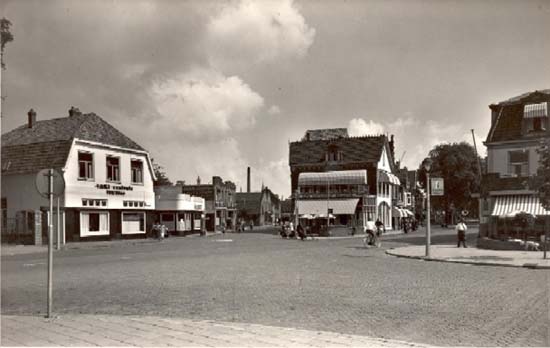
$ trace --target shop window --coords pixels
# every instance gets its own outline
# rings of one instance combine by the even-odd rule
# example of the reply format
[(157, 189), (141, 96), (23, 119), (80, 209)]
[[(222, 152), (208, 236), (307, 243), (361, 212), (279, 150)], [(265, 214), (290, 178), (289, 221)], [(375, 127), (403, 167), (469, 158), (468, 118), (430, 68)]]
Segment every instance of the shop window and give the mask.
[(89, 215), (89, 226), (88, 231), (91, 232), (99, 232), (100, 230), (100, 216), (99, 214), (91, 213)]
[(107, 159), (107, 181), (115, 182), (119, 182), (120, 180), (120, 160), (118, 157), (114, 157), (108, 156)]
[(122, 233), (145, 233), (145, 213), (122, 213)]
[(78, 179), (83, 180), (90, 180), (94, 178), (93, 171), (93, 154), (88, 152), (78, 152), (79, 173), (78, 178)]
[(529, 151), (518, 150), (520, 151), (509, 151), (508, 155), (509, 159), (508, 171), (510, 175), (511, 174), (518, 176), (528, 176), (529, 156)]
[(80, 234), (84, 237), (88, 236), (101, 235), (109, 235), (109, 216), (107, 212), (82, 212), (80, 220)]
[(142, 184), (143, 182), (143, 162), (140, 160), (131, 160), (131, 182), (134, 184)]

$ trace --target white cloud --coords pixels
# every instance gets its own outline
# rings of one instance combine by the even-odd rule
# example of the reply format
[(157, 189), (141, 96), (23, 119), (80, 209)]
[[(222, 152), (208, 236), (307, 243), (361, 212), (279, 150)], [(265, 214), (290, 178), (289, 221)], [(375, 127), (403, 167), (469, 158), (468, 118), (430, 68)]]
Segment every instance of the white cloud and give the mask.
[(384, 134), (385, 128), (383, 125), (370, 120), (368, 122), (361, 118), (356, 118), (349, 121), (348, 127), (348, 132), (350, 136), (376, 135)]
[(225, 66), (229, 63), (243, 64), (269, 62), (275, 62), (281, 59), (289, 59), (303, 57), (313, 42), (315, 34), (315, 29), (311, 28), (306, 24), (305, 20), (292, 0), (274, 1), (258, 1), (242, 0), (242, 1), (230, 3), (210, 19), (207, 29), (206, 46), (213, 65), (218, 67)]
[(227, 77), (217, 71), (210, 69), (194, 69), (189, 72), (174, 78), (154, 81), (149, 91), (160, 117), (159, 123), (166, 123), (170, 127), (174, 127), (184, 135), (195, 135), (193, 136), (226, 134), (232, 131), (246, 129), (254, 125), (258, 112), (264, 105), (264, 99), (237, 76)]
[(281, 111), (280, 107), (276, 105), (273, 105), (269, 108), (268, 113), (271, 115), (277, 115), (281, 113)]

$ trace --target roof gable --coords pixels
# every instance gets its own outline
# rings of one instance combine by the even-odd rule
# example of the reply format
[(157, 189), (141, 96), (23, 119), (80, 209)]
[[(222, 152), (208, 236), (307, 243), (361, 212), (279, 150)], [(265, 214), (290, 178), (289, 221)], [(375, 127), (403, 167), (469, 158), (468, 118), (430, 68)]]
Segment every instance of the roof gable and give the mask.
[(289, 164), (293, 165), (319, 163), (325, 162), (325, 156), (330, 146), (335, 147), (343, 153), (343, 162), (363, 162), (378, 163), (381, 157), (382, 150), (387, 143), (387, 138), (383, 135), (373, 136), (351, 137), (327, 140), (304, 141), (291, 142), (289, 152)]
[(550, 89), (526, 93), (499, 103), (494, 105), (490, 105), (491, 110), (497, 114), (492, 124), (485, 143), (515, 140), (519, 140), (523, 138), (522, 130), (522, 126), (524, 115), (524, 106), (527, 104), (546, 102), (550, 102)]
[(3, 135), (2, 136), (2, 147), (60, 141), (70, 141), (75, 138), (132, 149), (144, 151), (144, 149), (136, 143), (100, 117), (93, 113), (87, 114), (80, 114), (63, 118), (59, 118), (39, 121), (31, 128), (26, 125), (21, 126)]

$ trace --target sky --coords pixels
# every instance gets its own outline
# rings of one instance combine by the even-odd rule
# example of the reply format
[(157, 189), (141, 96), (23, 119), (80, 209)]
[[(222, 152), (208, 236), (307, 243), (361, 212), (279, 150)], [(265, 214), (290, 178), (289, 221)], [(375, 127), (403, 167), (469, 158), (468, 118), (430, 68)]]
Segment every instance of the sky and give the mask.
[(263, 184), (285, 198), (290, 195), (289, 142), (300, 140), (307, 129), (347, 128), (351, 135), (395, 134), (396, 159), (414, 169), (437, 143), (465, 141), (473, 144), (471, 128), (475, 133), (479, 153), (485, 155), (483, 143), (490, 126), (490, 105), (529, 91), (550, 88), (550, 1), (494, 1), (351, 1), (315, 0), (249, 1), (102, 0), (38, 1), (1, 1), (0, 14), (11, 21), (14, 40), (7, 45), (4, 58), (7, 68), (2, 75), (2, 134), (25, 123), (27, 110), (35, 108), (38, 120), (68, 116), (69, 107), (76, 106), (83, 112), (94, 112), (145, 148), (173, 181), (210, 182), (213, 175), (235, 182), (238, 190), (246, 190), (246, 167), (251, 166), (253, 192)]

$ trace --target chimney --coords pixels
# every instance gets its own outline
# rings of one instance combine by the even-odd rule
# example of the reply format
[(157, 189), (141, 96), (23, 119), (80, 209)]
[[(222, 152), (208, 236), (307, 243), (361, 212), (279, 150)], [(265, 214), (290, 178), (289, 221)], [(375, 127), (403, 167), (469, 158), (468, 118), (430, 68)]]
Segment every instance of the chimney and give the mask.
[(201, 180), (199, 175), (197, 178), (197, 185), (200, 185), (201, 184)]
[(32, 128), (35, 126), (36, 122), (36, 112), (31, 108), (28, 112), (28, 128)]
[(247, 193), (248, 193), (252, 192), (250, 191), (251, 187), (249, 186), (251, 186), (250, 171), (250, 167), (247, 167)]
[(75, 116), (80, 116), (82, 114), (79, 109), (74, 107), (75, 106), (71, 106), (71, 108), (69, 110), (69, 115), (70, 117)]

